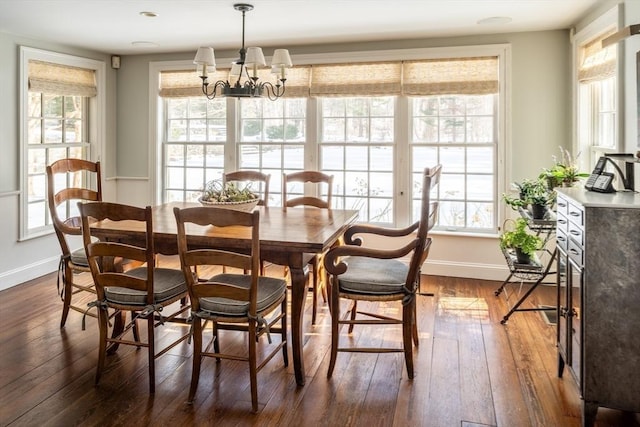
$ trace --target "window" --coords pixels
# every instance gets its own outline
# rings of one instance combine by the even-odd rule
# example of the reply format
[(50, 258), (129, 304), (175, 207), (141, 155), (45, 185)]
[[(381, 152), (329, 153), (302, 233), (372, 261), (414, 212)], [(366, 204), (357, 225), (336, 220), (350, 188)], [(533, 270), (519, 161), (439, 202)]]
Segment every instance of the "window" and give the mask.
[[(90, 145), (87, 140), (87, 117), (86, 98), (79, 96), (50, 95), (39, 92), (29, 92), (28, 101), (27, 152), (28, 163), (27, 176), (27, 228), (31, 231), (35, 231), (51, 224), (47, 199), (46, 166), (62, 158), (88, 158)], [(67, 212), (60, 217), (65, 218), (71, 216), (71, 211), (75, 210), (76, 206), (65, 206)], [(56, 183), (56, 188), (72, 185), (71, 181)], [(72, 179), (85, 179), (81, 175)], [(77, 182), (75, 186), (82, 186), (82, 182)]]
[(431, 196), (440, 201), (438, 225), (442, 228), (460, 230), (493, 230), (496, 223), (496, 181), (495, 158), (497, 150), (496, 130), (496, 95), (443, 95), (413, 98), (411, 106), (412, 116), (412, 127), (411, 153), (413, 161), (412, 208), (414, 222), (419, 218), (421, 190), (421, 173), (425, 165), (434, 165), (441, 162), (444, 166), (438, 193)]
[[(499, 222), (498, 196), (501, 185), (498, 181), (504, 148), (504, 88), (498, 77), (506, 74), (506, 46), (454, 50), (460, 57), (406, 60), (381, 56), (380, 61), (342, 64), (324, 64), (316, 57), (309, 59), (315, 65), (298, 65), (292, 69), (292, 87), (288, 79), (286, 96), (275, 101), (264, 99), (226, 99), (227, 114), (214, 117), (226, 123), (226, 134), (221, 132), (218, 139), (192, 131), (196, 120), (212, 120), (213, 116), (190, 113), (205, 99), (192, 71), (158, 71), (161, 76), (160, 95), (165, 101), (163, 151), (165, 179), (159, 184), (167, 199), (193, 200), (205, 181), (226, 171), (252, 169), (271, 174), (269, 206), (281, 205), (281, 177), (283, 172), (313, 168), (334, 175), (334, 208), (359, 209), (361, 221), (403, 227), (417, 220), (421, 187), (420, 174), (424, 167), (443, 163), (442, 183), (432, 197), (441, 203), (438, 230), (495, 234)], [(423, 58), (430, 50), (410, 51), (409, 56)], [(180, 73), (185, 80), (171, 88), (169, 82), (177, 80)], [(209, 160), (206, 150), (217, 145)], [(200, 106), (197, 111), (209, 111), (211, 107)]]
[(617, 44), (602, 47), (602, 41), (616, 31), (617, 13), (617, 8), (613, 8), (576, 35), (575, 55), (577, 66), (576, 82), (577, 86), (577, 148), (580, 155), (579, 161), (582, 169), (589, 170), (595, 165), (597, 159), (605, 153), (619, 151), (619, 121), (617, 112), (618, 100), (617, 67)]
[[(91, 160), (98, 160), (100, 134), (98, 125), (102, 113), (98, 111), (99, 100), (97, 72), (102, 72), (104, 65), (97, 61), (22, 47), (21, 52), (21, 120), (23, 124), (22, 143), (22, 191), (20, 236), (24, 239), (48, 233), (52, 230), (46, 193), (46, 166), (59, 159), (66, 158), (81, 158)], [(70, 182), (55, 182), (56, 188), (79, 184), (88, 177), (81, 174), (67, 178)], [(76, 206), (70, 205), (58, 207), (66, 210), (64, 217), (75, 214)]]
[(238, 169), (251, 169), (270, 174), (269, 205), (278, 206), (282, 203), (281, 198), (282, 174), (288, 172), (304, 169), (304, 158), (306, 138), (306, 109), (307, 103), (305, 98), (281, 98), (275, 101), (260, 99), (240, 99), (240, 134), (238, 146), (239, 159), (238, 164)]
[(163, 197), (164, 202), (183, 201), (196, 201), (207, 181), (221, 178), (224, 170), (224, 163), (225, 143), (227, 139), (226, 116), (226, 101), (222, 99), (208, 101), (204, 96), (183, 98), (166, 98), (165, 104), (166, 118), (166, 124), (165, 139), (163, 145), (163, 156), (164, 174)]
[(360, 211), (359, 220), (367, 222), (393, 223), (395, 218), (393, 208), (394, 178), (394, 149), (395, 133), (394, 129), (395, 107), (395, 97), (342, 97), (338, 98), (322, 98), (321, 121), (320, 170), (334, 175), (334, 207), (345, 209), (356, 209)]

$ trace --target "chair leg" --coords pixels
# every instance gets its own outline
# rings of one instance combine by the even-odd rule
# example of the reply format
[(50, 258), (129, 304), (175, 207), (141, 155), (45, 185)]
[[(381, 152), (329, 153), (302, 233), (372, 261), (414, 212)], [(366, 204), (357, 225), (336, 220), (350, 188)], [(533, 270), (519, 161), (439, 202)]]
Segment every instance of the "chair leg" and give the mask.
[(153, 313), (148, 316), (147, 320), (148, 336), (148, 353), (149, 375), (149, 390), (152, 395), (155, 391), (155, 350), (154, 327), (154, 317)]
[[(137, 320), (135, 316), (137, 315), (133, 311), (129, 314), (131, 314), (133, 325), (132, 330), (134, 339), (136, 342), (140, 342), (140, 338), (138, 324)], [(141, 346), (137, 346), (138, 350)]]
[(417, 304), (418, 303), (414, 304), (413, 327), (413, 342), (416, 347), (420, 346), (419, 345), (418, 329), (417, 324)]
[(319, 284), (318, 276), (319, 272), (319, 266), (314, 262), (312, 286), (312, 322), (311, 320), (312, 325), (316, 325), (317, 309), (318, 290)]
[(286, 313), (288, 302), (287, 294), (285, 291), (285, 297), (282, 303), (281, 308), (282, 317), (281, 322), (281, 342), (285, 343), (282, 350), (283, 352), (283, 358), (284, 366), (287, 367), (288, 365), (288, 354), (286, 342), (287, 340), (287, 317)]
[[(216, 322), (212, 322), (212, 332), (214, 339), (213, 345), (214, 347), (214, 352), (216, 353), (220, 353), (220, 346), (218, 330), (218, 326)], [(217, 357), (219, 358), (216, 358), (216, 362), (219, 363), (221, 362), (221, 358)]]
[(406, 367), (409, 379), (413, 379), (414, 375), (413, 356), (413, 326), (414, 320), (413, 316), (415, 312), (415, 297), (411, 303), (403, 306), (403, 343)]
[(251, 319), (248, 326), (249, 332), (249, 358), (250, 382), (252, 406), (252, 412), (255, 413), (258, 411), (257, 384), (257, 348), (256, 340), (257, 336), (256, 327), (256, 321)]
[[(350, 319), (350, 320), (354, 321), (356, 319), (357, 309), (357, 300), (354, 300), (351, 308)], [(352, 322), (349, 326), (348, 331), (348, 332), (350, 335), (353, 331), (355, 325)]]
[(100, 379), (104, 368), (106, 356), (107, 349), (108, 327), (109, 316), (107, 309), (98, 308), (99, 341), (98, 358), (98, 362), (95, 380), (95, 384), (98, 385)]
[(63, 298), (63, 308), (61, 320), (60, 324), (60, 328), (64, 327), (67, 319), (71, 304), (72, 295), (73, 291), (72, 287), (73, 281), (73, 271), (67, 262), (64, 269)]
[(330, 293), (331, 309), (331, 354), (327, 376), (327, 378), (331, 378), (335, 365), (337, 354), (339, 339), (339, 326), (338, 322), (340, 318), (340, 306), (337, 284), (331, 284), (332, 292)]
[(191, 382), (188, 400), (189, 405), (193, 403), (199, 380), (202, 357), (202, 322), (199, 317), (193, 316), (193, 343), (194, 349), (193, 353), (192, 370)]

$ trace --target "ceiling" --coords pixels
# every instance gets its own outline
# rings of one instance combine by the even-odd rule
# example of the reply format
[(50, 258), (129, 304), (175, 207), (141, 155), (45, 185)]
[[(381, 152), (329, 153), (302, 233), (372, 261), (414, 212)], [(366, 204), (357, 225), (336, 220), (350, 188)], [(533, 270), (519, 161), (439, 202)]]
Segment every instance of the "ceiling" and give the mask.
[[(254, 10), (246, 14), (246, 46), (287, 47), (312, 44), (422, 38), (561, 29), (569, 28), (602, 0), (253, 0)], [(219, 49), (239, 48), (241, 43), (242, 14), (233, 8), (234, 1), (211, 0), (0, 0), (0, 31), (31, 39), (44, 40), (112, 54), (136, 54), (160, 52), (195, 51), (198, 46), (209, 46)], [(496, 17), (510, 18), (510, 22), (480, 24), (479, 20)], [(152, 18), (140, 15), (144, 11), (155, 12), (158, 16)]]

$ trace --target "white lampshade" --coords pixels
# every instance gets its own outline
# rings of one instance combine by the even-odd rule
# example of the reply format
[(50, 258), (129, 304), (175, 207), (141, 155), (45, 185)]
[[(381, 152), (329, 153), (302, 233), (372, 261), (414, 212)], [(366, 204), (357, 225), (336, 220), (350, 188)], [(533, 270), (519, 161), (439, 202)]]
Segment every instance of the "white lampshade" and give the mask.
[(266, 66), (266, 61), (261, 48), (257, 47), (248, 47), (246, 52), (245, 61), (245, 65), (250, 66), (254, 65), (263, 67)]
[(196, 55), (194, 59), (194, 64), (205, 64), (211, 67), (211, 66), (215, 67), (216, 63), (215, 62), (214, 52), (213, 48), (209, 47), (200, 47), (197, 51)]
[(293, 64), (292, 63), (289, 53), (287, 49), (275, 49), (272, 60), (272, 67), (280, 67), (291, 68)]
[(231, 67), (229, 75), (231, 76), (229, 77), (236, 77), (236, 78), (241, 75), (242, 69), (242, 65), (235, 63), (233, 63)]

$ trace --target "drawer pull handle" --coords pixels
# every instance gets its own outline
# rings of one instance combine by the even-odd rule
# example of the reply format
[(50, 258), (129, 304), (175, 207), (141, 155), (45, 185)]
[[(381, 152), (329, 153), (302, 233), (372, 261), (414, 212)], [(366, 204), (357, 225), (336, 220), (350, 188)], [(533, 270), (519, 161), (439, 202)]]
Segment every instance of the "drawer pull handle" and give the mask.
[(577, 236), (581, 235), (581, 232), (576, 230), (570, 230), (570, 233), (575, 236)]
[(567, 239), (563, 236), (557, 236), (557, 240), (563, 242), (567, 241), (565, 240)]
[(570, 252), (575, 255), (579, 255), (580, 253), (580, 252), (572, 248), (568, 250), (570, 251)]
[(558, 219), (557, 222), (564, 225), (565, 224), (567, 224), (567, 220), (563, 219)]
[(581, 213), (577, 212), (572, 211), (571, 213), (570, 211), (570, 215), (576, 217), (580, 216), (580, 214)]

